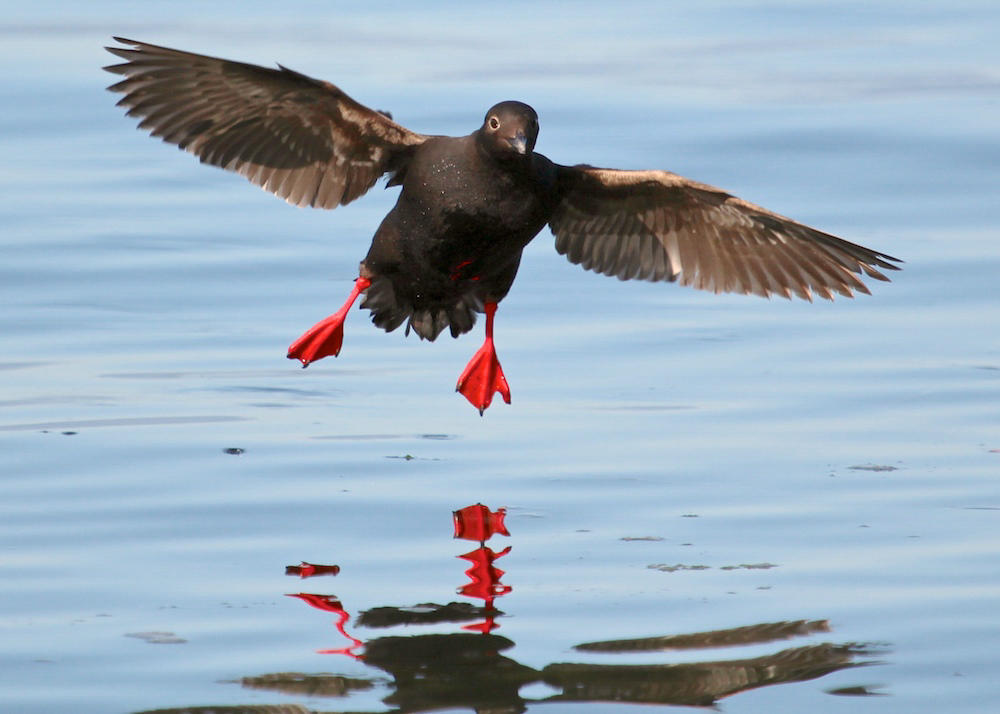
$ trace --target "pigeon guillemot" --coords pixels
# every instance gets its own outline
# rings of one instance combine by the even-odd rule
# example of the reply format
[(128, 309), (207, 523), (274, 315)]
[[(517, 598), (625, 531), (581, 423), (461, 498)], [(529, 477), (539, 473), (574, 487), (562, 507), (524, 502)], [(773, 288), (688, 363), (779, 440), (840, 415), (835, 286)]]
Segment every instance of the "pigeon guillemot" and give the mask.
[(125, 95), (118, 103), (143, 121), (138, 126), (199, 157), (201, 161), (233, 171), (295, 205), (331, 208), (354, 201), (387, 174), (389, 186), (403, 186), (396, 204), (379, 226), (347, 302), (333, 315), (316, 324), (289, 347), (288, 357), (308, 363), (341, 351), (345, 315), (360, 294), (374, 324), (390, 332), (405, 323), (423, 339), (433, 340), (447, 327), (454, 338), (470, 330), (480, 312), (486, 315), (486, 339), (458, 380), (457, 389), (482, 413), (498, 391), (508, 404), (511, 395), (493, 345), (495, 309), (511, 288), (525, 246), (548, 224), (558, 252), (583, 268), (624, 280), (673, 281), (711, 291), (804, 298), (869, 293), (859, 276), (888, 280), (877, 268), (896, 270), (899, 259), (824, 233), (703, 184), (663, 170), (630, 171), (556, 164), (534, 150), (539, 128), (536, 111), (522, 102), (504, 101), (490, 108), (478, 130), (464, 137), (418, 135), (393, 121), (389, 114), (362, 106), (337, 87), (278, 65), (278, 70), (185, 52), (116, 37), (128, 47), (106, 48), (127, 62), (105, 68), (126, 78), (108, 88)]

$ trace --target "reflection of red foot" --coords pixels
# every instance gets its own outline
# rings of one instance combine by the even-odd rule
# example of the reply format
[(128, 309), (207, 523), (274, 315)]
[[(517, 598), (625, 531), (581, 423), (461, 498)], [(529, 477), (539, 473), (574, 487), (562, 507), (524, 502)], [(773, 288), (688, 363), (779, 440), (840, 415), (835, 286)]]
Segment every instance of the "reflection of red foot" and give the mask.
[(500, 508), (496, 511), (490, 511), (488, 507), (480, 503), (462, 508), (453, 512), (454, 537), (483, 543), (495, 534), (511, 536), (504, 523), (506, 508)]
[(493, 339), (493, 322), (497, 307), (496, 303), (485, 303), (486, 325), (486, 337), (482, 346), (471, 359), (459, 378), (456, 388), (482, 414), (491, 404), (494, 393), (499, 392), (506, 403), (510, 405), (511, 399), (510, 390), (497, 357)]
[(285, 575), (298, 575), (303, 579), (315, 576), (327, 575), (336, 576), (340, 571), (340, 567), (336, 565), (324, 565), (308, 563), (303, 560), (300, 566), (296, 566), (292, 565), (286, 566)]
[(370, 280), (360, 277), (355, 282), (353, 289), (344, 305), (335, 313), (315, 324), (290, 346), (287, 355), (289, 359), (299, 359), (305, 368), (312, 362), (327, 356), (335, 356), (339, 354), (343, 341), (343, 325), (348, 312), (360, 293), (370, 286)]

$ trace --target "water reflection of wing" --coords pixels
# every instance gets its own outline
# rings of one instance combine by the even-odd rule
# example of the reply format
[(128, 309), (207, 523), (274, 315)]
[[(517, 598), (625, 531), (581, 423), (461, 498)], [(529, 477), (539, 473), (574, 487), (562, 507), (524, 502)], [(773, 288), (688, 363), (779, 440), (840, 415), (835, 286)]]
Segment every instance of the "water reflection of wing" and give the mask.
[(293, 672), (285, 672), (244, 677), (239, 681), (244, 688), (276, 691), (291, 695), (314, 697), (344, 697), (355, 691), (371, 690), (374, 686), (374, 682), (368, 679), (352, 678), (329, 674), (315, 674), (309, 675)]
[(798, 620), (769, 623), (689, 634), (595, 642), (576, 645), (574, 649), (581, 651), (617, 653), (709, 648), (767, 643), (815, 633), (823, 633), (831, 631), (827, 620)]
[(721, 698), (762, 686), (813, 679), (841, 669), (868, 664), (852, 661), (861, 651), (849, 645), (822, 644), (791, 649), (753, 659), (666, 665), (618, 665), (554, 664), (546, 666), (542, 672), (545, 683), (563, 689), (562, 693), (545, 701), (575, 701), (584, 702), (605, 701), (703, 706), (712, 706)]

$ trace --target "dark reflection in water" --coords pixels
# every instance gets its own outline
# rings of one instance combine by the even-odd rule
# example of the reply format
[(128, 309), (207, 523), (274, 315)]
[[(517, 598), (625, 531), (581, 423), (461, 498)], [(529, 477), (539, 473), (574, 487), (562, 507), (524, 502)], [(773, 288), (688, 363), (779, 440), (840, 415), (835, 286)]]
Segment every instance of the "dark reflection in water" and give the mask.
[(810, 634), (830, 631), (828, 623), (823, 620), (812, 621), (801, 620), (757, 625), (691, 634), (586, 643), (577, 645), (573, 648), (580, 651), (624, 653), (630, 652), (696, 649), (746, 645), (776, 641)]
[(545, 683), (564, 689), (562, 693), (546, 701), (614, 701), (636, 703), (654, 703), (712, 707), (723, 697), (763, 686), (814, 679), (836, 671), (870, 663), (856, 661), (856, 657), (869, 653), (863, 646), (824, 644), (787, 649), (772, 654), (750, 659), (699, 662), (690, 664), (658, 665), (629, 665), (552, 664), (541, 670)]
[[(495, 534), (507, 535), (503, 509), (491, 511), (480, 503), (454, 512), (455, 537), (479, 542), (478, 548), (459, 557), (472, 564), (465, 572), (470, 581), (458, 588), (460, 595), (484, 601), (482, 605), (463, 602), (376, 607), (360, 613), (353, 626), (370, 629), (460, 622), (466, 632), (378, 637), (364, 641), (347, 632), (350, 615), (335, 594), (289, 593), (312, 607), (335, 615), (334, 627), (349, 645), (319, 652), (352, 657), (379, 671), (366, 678), (287, 672), (243, 677), (241, 683), (244, 688), (277, 692), (296, 697), (341, 699), (360, 691), (386, 686), (389, 692), (381, 701), (394, 712), (428, 712), (459, 709), (509, 713), (524, 712), (530, 704), (553, 702), (605, 702), (713, 707), (724, 697), (764, 686), (815, 679), (840, 670), (873, 664), (877, 649), (869, 645), (824, 643), (783, 649), (757, 657), (672, 664), (633, 664), (551, 663), (538, 670), (501, 654), (515, 646), (512, 640), (493, 633), (503, 613), (494, 607), (494, 600), (513, 589), (499, 581), (505, 573), (493, 564), (512, 549), (495, 552), (484, 543)], [(611, 655), (754, 646), (831, 632), (825, 620), (799, 620), (759, 624), (712, 631), (576, 644), (576, 651)], [(265, 705), (207, 706), (155, 710), (155, 714), (296, 714), (314, 711), (299, 703)], [(286, 574), (303, 578), (340, 573), (338, 565), (304, 564), (286, 567)], [(547, 684), (555, 693), (543, 698), (523, 697), (521, 689), (530, 684)], [(861, 685), (826, 691), (841, 694), (865, 688)]]

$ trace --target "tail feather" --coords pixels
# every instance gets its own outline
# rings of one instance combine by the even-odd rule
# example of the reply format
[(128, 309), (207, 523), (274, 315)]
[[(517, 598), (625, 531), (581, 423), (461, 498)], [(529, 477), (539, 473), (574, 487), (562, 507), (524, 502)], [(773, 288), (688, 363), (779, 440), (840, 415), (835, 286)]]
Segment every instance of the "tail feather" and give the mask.
[(366, 292), (361, 307), (370, 310), (372, 323), (390, 333), (407, 321), (406, 332), (407, 336), (411, 329), (422, 339), (434, 341), (447, 327), (454, 338), (468, 331), (475, 325), (477, 312), (483, 312), (484, 303), (480, 297), (471, 293), (460, 296), (453, 303), (414, 307), (411, 302), (397, 295), (391, 280), (383, 277), (375, 277)]
[(406, 320), (410, 312), (409, 306), (401, 305), (397, 302), (391, 281), (384, 278), (373, 278), (370, 286), (365, 292), (360, 307), (371, 311), (371, 319), (374, 324), (388, 332), (395, 330)]

